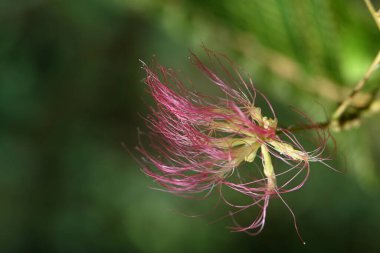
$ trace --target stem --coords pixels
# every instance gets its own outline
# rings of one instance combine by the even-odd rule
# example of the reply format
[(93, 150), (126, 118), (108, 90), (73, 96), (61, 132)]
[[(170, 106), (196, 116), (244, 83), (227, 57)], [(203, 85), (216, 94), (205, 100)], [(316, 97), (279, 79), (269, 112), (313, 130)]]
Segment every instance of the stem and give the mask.
[(264, 175), (267, 177), (268, 183), (268, 187), (270, 190), (274, 190), (276, 187), (276, 178), (273, 165), (272, 163), (270, 154), (268, 149), (265, 144), (262, 144), (261, 147), (261, 151), (263, 158)]
[(371, 1), (369, 0), (364, 0), (367, 6), (367, 7), (369, 10), (377, 25), (380, 31), (380, 13), (378, 12), (376, 12), (375, 8), (373, 6)]
[(372, 74), (377, 68), (380, 64), (380, 50), (372, 63), (364, 76), (359, 82), (348, 97), (343, 101), (333, 114), (332, 119), (332, 121), (337, 121), (343, 114), (351, 104), (353, 99), (355, 95), (359, 93), (366, 83)]
[(308, 124), (293, 126), (287, 127), (289, 128), (285, 129), (291, 132), (306, 130), (320, 129), (324, 129), (329, 127), (330, 126), (330, 122), (319, 122), (321, 123)]
[[(341, 103), (332, 115), (330, 123), (326, 125), (332, 127), (332, 129), (337, 131), (341, 130), (344, 123), (351, 121), (356, 121), (356, 123), (360, 123), (360, 116), (369, 110), (369, 114), (377, 111), (377, 107), (372, 105), (374, 102), (374, 94), (372, 94), (372, 98), (366, 102), (366, 108), (361, 109), (357, 107), (358, 111), (354, 117), (350, 119), (344, 119), (344, 113), (346, 112), (350, 105), (352, 105), (355, 97), (363, 88), (375, 70), (379, 67), (380, 63), (380, 50), (376, 56), (369, 68), (362, 79), (358, 83), (355, 88), (351, 91), (350, 95)], [(375, 21), (380, 31), (380, 12), (376, 12), (376, 11), (370, 0), (364, 0), (365, 4), (366, 4), (368, 9)]]

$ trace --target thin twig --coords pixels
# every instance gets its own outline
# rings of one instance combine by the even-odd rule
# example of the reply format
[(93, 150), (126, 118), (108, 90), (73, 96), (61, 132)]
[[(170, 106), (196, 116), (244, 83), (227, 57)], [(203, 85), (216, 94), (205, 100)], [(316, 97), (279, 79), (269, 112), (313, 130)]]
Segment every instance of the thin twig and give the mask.
[(358, 83), (351, 93), (340, 105), (335, 111), (333, 114), (332, 119), (333, 121), (338, 120), (352, 103), (352, 99), (353, 100), (355, 95), (359, 93), (366, 83), (372, 74), (378, 67), (380, 64), (380, 50), (369, 68), (364, 76)]
[[(288, 131), (293, 132), (305, 130), (323, 129), (328, 128), (330, 124), (330, 122), (322, 122), (318, 123), (310, 124), (299, 125), (291, 126), (287, 128)], [(278, 132), (281, 133), (281, 131)]]
[[(358, 83), (347, 98), (341, 103), (332, 115), (331, 124), (332, 128), (337, 130), (341, 129), (342, 119), (345, 113), (353, 101), (355, 96), (361, 91), (373, 73), (380, 65), (380, 50), (362, 79)], [(380, 31), (380, 13), (376, 11), (370, 0), (364, 0), (365, 4), (366, 4), (368, 9), (375, 21)], [(356, 121), (358, 121), (361, 114), (361, 110), (358, 111), (360, 112), (356, 114), (356, 118), (353, 119)], [(371, 109), (371, 103), (373, 103), (373, 99), (368, 101), (367, 107)], [(371, 95), (374, 97), (374, 94)]]
[(367, 6), (367, 7), (369, 10), (377, 25), (380, 31), (380, 12), (376, 11), (370, 0), (364, 0)]

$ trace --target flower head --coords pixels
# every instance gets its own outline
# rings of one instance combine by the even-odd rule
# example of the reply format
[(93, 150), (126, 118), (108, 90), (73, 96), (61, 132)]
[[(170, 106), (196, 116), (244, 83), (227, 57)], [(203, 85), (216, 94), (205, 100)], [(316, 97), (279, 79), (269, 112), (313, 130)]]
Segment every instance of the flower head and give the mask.
[[(174, 71), (157, 64), (153, 69), (143, 64), (146, 75), (145, 83), (156, 104), (156, 108), (151, 108), (151, 113), (146, 119), (150, 132), (150, 152), (141, 145), (137, 148), (142, 154), (145, 162), (141, 163), (143, 171), (169, 192), (182, 195), (207, 192), (217, 187), (231, 189), (247, 197), (251, 203), (242, 205), (233, 204), (224, 197), (222, 189), (221, 196), (234, 210), (232, 214), (256, 206), (260, 209), (257, 216), (249, 226), (234, 226), (233, 231), (243, 231), (255, 234), (259, 233), (264, 227), (269, 199), (273, 196), (279, 196), (282, 200), (281, 194), (299, 189), (305, 182), (309, 174), (309, 162), (322, 161), (320, 157), (324, 145), (311, 152), (306, 151), (291, 132), (278, 126), (278, 120), (271, 105), (266, 97), (255, 88), (251, 79), (244, 77), (227, 57), (216, 54), (206, 49), (209, 57), (218, 69), (223, 71), (223, 78), (216, 71), (205, 65), (195, 54), (191, 54), (192, 61), (207, 78), (223, 92), (223, 97), (210, 97), (195, 92), (187, 88)], [(243, 163), (259, 163), (259, 176), (244, 178), (240, 177), (239, 168)], [(271, 111), (271, 117), (263, 116), (261, 107), (256, 104), (257, 97), (263, 98), (264, 103)], [(275, 171), (272, 159), (278, 159), (290, 166), (287, 170)]]

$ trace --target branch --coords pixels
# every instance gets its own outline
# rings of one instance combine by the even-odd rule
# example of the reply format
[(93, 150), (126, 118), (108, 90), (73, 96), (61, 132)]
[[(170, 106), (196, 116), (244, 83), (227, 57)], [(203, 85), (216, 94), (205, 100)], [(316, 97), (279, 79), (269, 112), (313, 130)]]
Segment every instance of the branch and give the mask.
[(369, 10), (377, 25), (380, 31), (380, 12), (375, 10), (374, 6), (373, 6), (371, 1), (369, 0), (364, 0), (367, 6), (367, 7)]
[[(352, 127), (360, 124), (360, 117), (363, 115), (371, 115), (379, 111), (378, 101), (374, 101), (375, 94), (378, 90), (378, 88), (374, 91), (370, 99), (367, 103), (365, 107), (361, 108), (355, 108), (354, 112), (347, 113), (348, 109), (353, 103), (354, 98), (356, 97), (363, 88), (372, 75), (378, 68), (380, 65), (380, 50), (362, 79), (358, 83), (347, 98), (340, 104), (332, 115), (330, 125), (333, 130), (339, 131), (347, 127), (347, 119)], [(376, 12), (370, 0), (364, 0), (367, 6), (369, 11), (374, 19), (380, 31), (380, 12)]]

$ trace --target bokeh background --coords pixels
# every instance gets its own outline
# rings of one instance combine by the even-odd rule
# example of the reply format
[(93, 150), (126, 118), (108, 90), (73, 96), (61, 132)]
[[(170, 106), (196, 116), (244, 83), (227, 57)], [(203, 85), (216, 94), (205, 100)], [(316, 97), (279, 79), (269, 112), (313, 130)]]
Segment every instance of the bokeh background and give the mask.
[[(0, 252), (237, 252), (376, 252), (380, 251), (379, 114), (365, 119), (359, 128), (335, 134), (337, 150), (331, 165), (346, 172), (339, 174), (324, 166), (312, 165), (311, 177), (300, 191), (284, 196), (296, 214), (300, 231), (307, 244), (303, 246), (297, 237), (290, 213), (278, 199), (271, 202), (266, 227), (258, 237), (251, 237), (241, 233), (231, 233), (226, 227), (233, 223), (229, 218), (213, 223), (212, 221), (227, 213), (226, 209), (212, 211), (215, 202), (188, 200), (150, 189), (156, 185), (140, 171), (138, 166), (123, 148), (122, 143), (132, 149), (137, 143), (137, 129), (146, 129), (140, 116), (147, 112), (145, 104), (152, 103), (142, 81), (144, 76), (139, 59), (149, 63), (154, 55), (162, 63), (175, 68), (188, 78), (195, 78), (193, 86), (207, 92), (208, 83), (198, 77), (188, 60), (189, 49), (204, 57), (202, 45), (226, 54), (252, 75), (257, 87), (264, 92), (272, 102), (283, 124), (290, 124), (291, 115), (289, 106), (300, 108), (316, 121), (324, 121), (352, 86), (360, 80), (379, 49), (379, 32), (363, 1), (329, 0), (281, 1), (227, 0), (1, 0), (0, 8)], [(374, 77), (369, 84), (369, 89), (379, 84), (379, 77)], [(191, 219), (182, 213), (208, 214)], [(254, 214), (247, 213), (241, 218), (249, 223)], [(379, 1), (373, 3), (380, 8)]]

